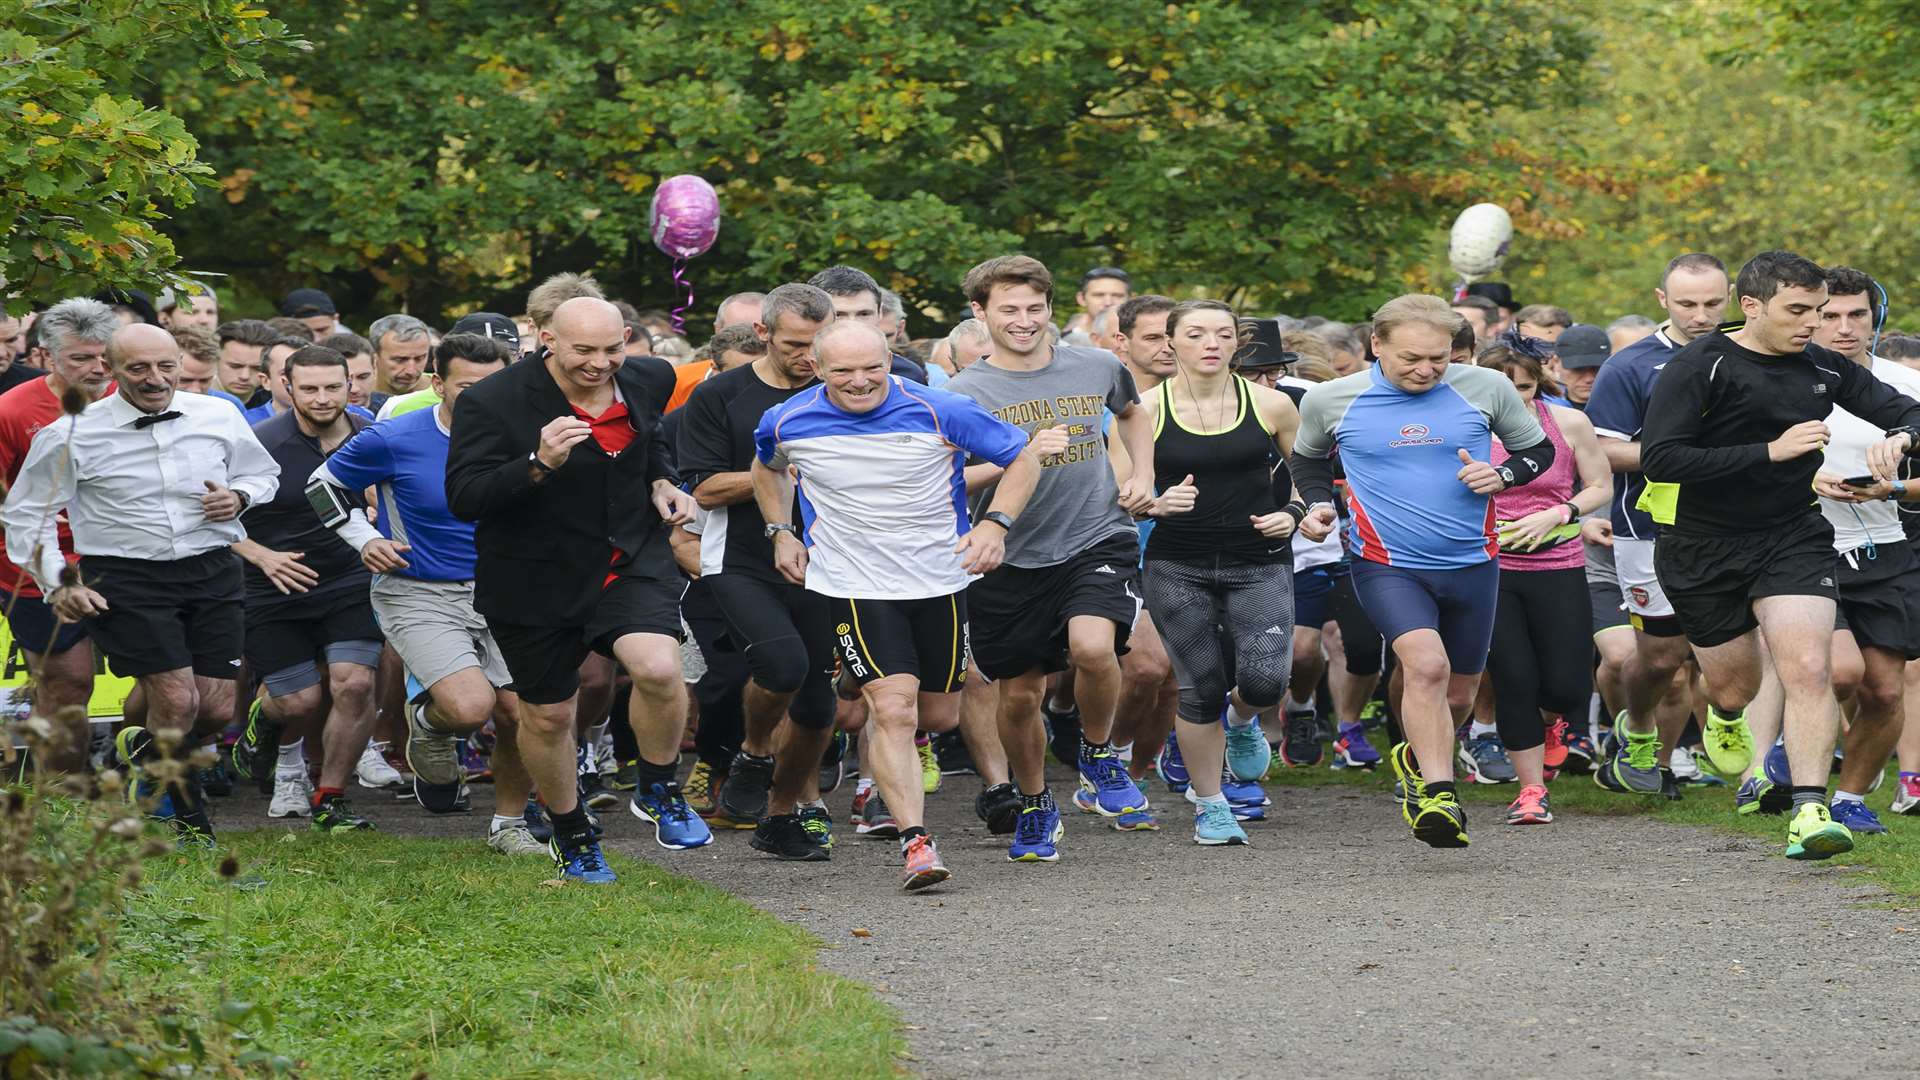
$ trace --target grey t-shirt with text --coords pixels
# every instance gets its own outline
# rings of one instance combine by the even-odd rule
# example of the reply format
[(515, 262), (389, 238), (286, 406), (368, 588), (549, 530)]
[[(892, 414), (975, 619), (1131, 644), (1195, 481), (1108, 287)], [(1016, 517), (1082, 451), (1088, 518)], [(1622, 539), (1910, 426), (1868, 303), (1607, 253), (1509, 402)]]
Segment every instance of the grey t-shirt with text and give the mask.
[[(1007, 540), (1005, 564), (1025, 568), (1053, 566), (1068, 560), (1111, 536), (1135, 534), (1135, 523), (1118, 504), (1118, 490), (1107, 452), (1104, 416), (1109, 411), (1117, 413), (1138, 402), (1133, 375), (1106, 350), (1056, 345), (1051, 362), (1035, 371), (1011, 371), (979, 360), (950, 379), (944, 389), (973, 398), (998, 418), (1032, 434), (1041, 429), (1062, 424), (1068, 429), (1069, 445), (1063, 454), (1044, 457), (1038, 486)], [(994, 491), (991, 487), (973, 495), (971, 510), (975, 522), (988, 510)]]

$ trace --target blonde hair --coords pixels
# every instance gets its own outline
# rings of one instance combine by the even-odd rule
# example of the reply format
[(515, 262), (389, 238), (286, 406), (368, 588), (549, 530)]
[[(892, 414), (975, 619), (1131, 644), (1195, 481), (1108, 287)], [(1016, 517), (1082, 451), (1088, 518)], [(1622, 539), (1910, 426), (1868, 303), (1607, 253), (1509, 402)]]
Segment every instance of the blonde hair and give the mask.
[(559, 306), (569, 300), (584, 296), (604, 300), (604, 295), (592, 275), (567, 272), (551, 276), (530, 292), (527, 301), (527, 316), (537, 329), (544, 329), (551, 321)]
[(1406, 325), (1419, 325), (1429, 327), (1442, 333), (1451, 339), (1467, 325), (1465, 318), (1453, 310), (1447, 302), (1439, 297), (1420, 293), (1409, 293), (1395, 298), (1377, 308), (1372, 320), (1372, 334), (1382, 341), (1388, 340), (1394, 331)]

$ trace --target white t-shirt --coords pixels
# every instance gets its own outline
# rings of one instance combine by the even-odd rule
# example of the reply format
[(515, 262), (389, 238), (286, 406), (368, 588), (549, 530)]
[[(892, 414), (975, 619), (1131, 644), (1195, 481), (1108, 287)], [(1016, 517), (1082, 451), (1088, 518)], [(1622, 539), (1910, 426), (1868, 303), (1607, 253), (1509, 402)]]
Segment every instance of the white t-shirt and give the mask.
[[(1867, 545), (1905, 542), (1898, 504), (1888, 501), (1845, 503), (1821, 497), (1819, 506), (1834, 529), (1836, 552), (1847, 552)], [(1867, 475), (1866, 451), (1885, 437), (1885, 431), (1837, 406), (1826, 419), (1831, 435), (1821, 470), (1847, 477)], [(1871, 374), (1899, 391), (1920, 400), (1920, 373), (1903, 364), (1877, 356), (1872, 358)]]

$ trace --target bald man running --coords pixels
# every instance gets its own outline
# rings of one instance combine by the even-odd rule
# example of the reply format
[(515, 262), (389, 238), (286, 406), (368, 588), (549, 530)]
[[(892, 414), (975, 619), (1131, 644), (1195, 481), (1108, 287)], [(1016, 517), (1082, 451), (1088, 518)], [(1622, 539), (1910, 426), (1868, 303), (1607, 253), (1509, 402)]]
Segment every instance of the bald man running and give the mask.
[(682, 491), (660, 420), (675, 380), (665, 360), (625, 355), (629, 331), (614, 305), (589, 296), (563, 302), (539, 337), (548, 351), (541, 361), (516, 364), (476, 384), (457, 399), (447, 467), (447, 495), (453, 515), (476, 523), (475, 610), (486, 618), (519, 695), (519, 749), (552, 814), (554, 855), (566, 878), (594, 883), (614, 882), (575, 787), (575, 705), (581, 661), (592, 651), (614, 658), (634, 681), (629, 717), (639, 750), (639, 782), (630, 810), (655, 826), (657, 842), (670, 849), (704, 846), (712, 837), (674, 783), (686, 709), (680, 669), (678, 604), (684, 586), (668, 546), (668, 526), (692, 520), (694, 501)]

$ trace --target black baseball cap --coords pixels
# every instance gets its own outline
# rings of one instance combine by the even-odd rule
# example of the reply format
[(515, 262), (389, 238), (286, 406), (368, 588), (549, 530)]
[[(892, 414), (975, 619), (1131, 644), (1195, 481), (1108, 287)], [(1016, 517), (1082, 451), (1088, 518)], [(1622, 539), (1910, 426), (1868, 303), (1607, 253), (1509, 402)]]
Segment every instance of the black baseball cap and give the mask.
[(284, 317), (301, 318), (318, 315), (337, 315), (337, 310), (331, 298), (322, 290), (310, 288), (303, 288), (290, 291), (281, 301), (279, 310)]
[(517, 355), (521, 348), (520, 338), (517, 326), (512, 319), (502, 314), (490, 312), (477, 312), (462, 317), (449, 329), (449, 334), (473, 334), (507, 344)]
[(1554, 344), (1554, 351), (1562, 367), (1571, 369), (1594, 368), (1602, 366), (1611, 355), (1610, 339), (1604, 330), (1594, 325), (1577, 323), (1564, 330)]
[(1466, 294), (1480, 296), (1491, 301), (1498, 307), (1516, 312), (1521, 305), (1515, 300), (1507, 282), (1482, 282), (1468, 285)]
[(1234, 356), (1237, 369), (1243, 372), (1280, 368), (1297, 362), (1300, 358), (1298, 354), (1284, 349), (1281, 343), (1282, 333), (1278, 319), (1264, 318), (1260, 319), (1244, 319), (1241, 324), (1247, 338)]

